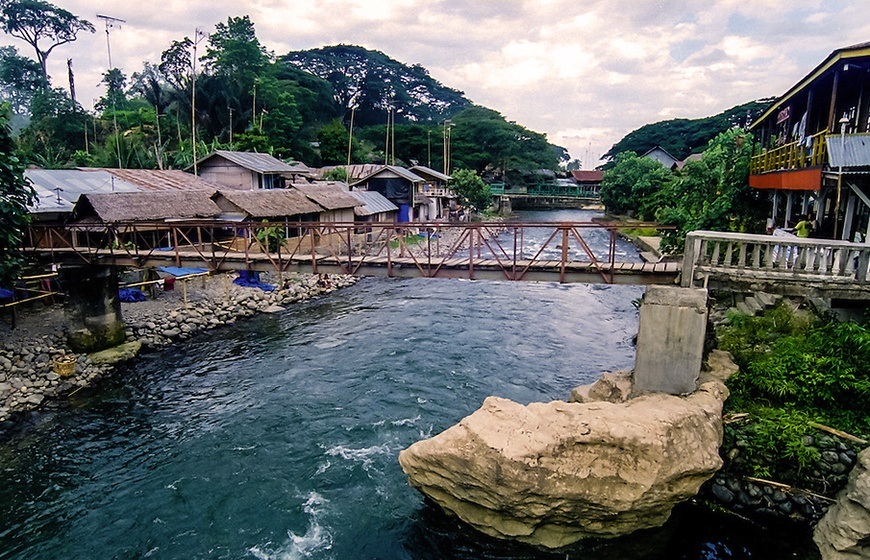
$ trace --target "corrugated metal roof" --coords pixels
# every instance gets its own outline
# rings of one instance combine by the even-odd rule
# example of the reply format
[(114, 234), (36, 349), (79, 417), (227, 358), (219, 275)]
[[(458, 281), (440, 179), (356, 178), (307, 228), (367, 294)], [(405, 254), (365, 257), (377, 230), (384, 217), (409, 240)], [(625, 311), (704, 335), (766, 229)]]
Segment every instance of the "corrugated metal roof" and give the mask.
[(179, 170), (122, 169), (106, 168), (104, 170), (119, 178), (139, 186), (145, 191), (198, 190), (209, 190), (213, 192), (220, 189), (225, 189), (229, 187), (207, 181), (198, 176)]
[(384, 175), (404, 178), (405, 179), (412, 183), (421, 183), (425, 182), (425, 179), (402, 167), (385, 165), (386, 166), (380, 166), (380, 168), (359, 180), (352, 183), (353, 184), (360, 184), (380, 175)]
[(830, 167), (835, 168), (843, 167), (846, 168), (870, 166), (870, 134), (850, 134), (843, 137), (839, 135), (830, 135), (826, 137), (827, 147)]
[(448, 181), (453, 179), (450, 176), (425, 166), (416, 165), (410, 168), (410, 171), (420, 176), (426, 177), (426, 176), (442, 181)]
[(222, 203), (221, 198), (226, 200), (235, 207), (255, 219), (299, 216), (305, 214), (316, 214), (324, 211), (321, 207), (296, 190), (290, 189), (275, 189), (271, 190), (244, 191), (230, 190), (221, 190), (217, 196), (217, 203), (225, 212), (234, 210)]
[(398, 211), (398, 207), (393, 203), (381, 194), (375, 191), (355, 190), (348, 193), (363, 204), (355, 208), (356, 215), (361, 216), (368, 216), (376, 214)]
[(76, 205), (76, 215), (82, 218), (96, 214), (103, 223), (110, 223), (132, 221), (157, 221), (200, 218), (216, 218), (221, 215), (221, 210), (211, 198), (215, 191), (162, 191), (160, 192), (94, 193), (82, 195)]
[(244, 168), (260, 173), (269, 173), (273, 174), (284, 173), (298, 173), (299, 169), (293, 166), (287, 164), (268, 154), (252, 152), (242, 152), (221, 150), (217, 150), (198, 161), (198, 165), (214, 157), (221, 157), (234, 163)]
[(334, 210), (348, 208), (352, 208), (359, 205), (359, 201), (349, 194), (345, 183), (334, 182), (319, 182), (310, 184), (294, 184), (292, 187), (302, 193), (310, 199), (327, 210)]
[(75, 203), (82, 194), (121, 192), (139, 192), (141, 188), (102, 170), (78, 170), (74, 169), (56, 170), (29, 169), (24, 171), (25, 178), (29, 179), (37, 194), (37, 201), (27, 209), (33, 214), (46, 213), (67, 213), (71, 212)]

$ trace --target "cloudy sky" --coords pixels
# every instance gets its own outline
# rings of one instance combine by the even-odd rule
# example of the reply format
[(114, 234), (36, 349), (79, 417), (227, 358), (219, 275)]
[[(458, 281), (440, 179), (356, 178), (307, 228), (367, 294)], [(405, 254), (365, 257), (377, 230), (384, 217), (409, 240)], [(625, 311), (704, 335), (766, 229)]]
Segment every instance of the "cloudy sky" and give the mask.
[[(641, 0), (163, 0), (158, 2), (103, 0), (56, 0), (56, 4), (94, 23), (98, 33), (82, 35), (75, 43), (56, 48), (48, 62), (56, 86), (66, 86), (66, 58), (73, 58), (79, 101), (88, 107), (101, 95), (100, 76), (107, 66), (106, 30), (97, 13), (127, 20), (110, 31), (112, 62), (129, 76), (142, 68), (143, 61), (156, 62), (172, 40), (192, 36), (197, 27), (210, 34), (215, 24), (233, 16), (250, 15), (262, 44), (276, 54), (342, 43), (379, 50), (403, 63), (424, 65), (435, 79), (462, 91), (474, 102), (496, 110), (530, 129), (546, 133), (551, 142), (566, 147), (574, 157), (591, 164), (627, 133), (647, 123), (673, 118), (708, 116), (749, 100), (780, 95), (837, 48), (870, 40), (870, 20), (864, 0), (671, 0), (666, 2)], [(16, 45), (21, 53), (33, 57), (28, 44), (3, 36), (0, 42)]]

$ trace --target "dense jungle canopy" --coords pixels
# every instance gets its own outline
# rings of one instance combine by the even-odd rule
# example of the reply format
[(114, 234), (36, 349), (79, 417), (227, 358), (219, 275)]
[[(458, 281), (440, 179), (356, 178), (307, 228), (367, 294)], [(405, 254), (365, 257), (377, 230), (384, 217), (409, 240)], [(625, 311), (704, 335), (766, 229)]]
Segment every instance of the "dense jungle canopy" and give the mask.
[(499, 173), (508, 168), (553, 169), (569, 158), (565, 150), (548, 142), (545, 136), (506, 120), (500, 113), (475, 105), (463, 93), (437, 82), (422, 65), (406, 65), (378, 52), (347, 44), (275, 55), (258, 41), (253, 22), (246, 16), (227, 18), (209, 35), (180, 38), (167, 45), (161, 56), (129, 75), (114, 67), (102, 76), (105, 92), (91, 112), (75, 101), (73, 84), (57, 84), (45, 72), (45, 61), (54, 48), (76, 39), (76, 33), (94, 32), (93, 24), (43, 0), (3, 0), (0, 4), (0, 29), (30, 45), (34, 60), (12, 47), (0, 47), (0, 99), (10, 103), (16, 148), (24, 163), (49, 168), (80, 166), (143, 168), (185, 168), (193, 163), (194, 126), (198, 158), (217, 148), (263, 152), (315, 166), (347, 163), (349, 144), (353, 163), (421, 164), (442, 170), (446, 142), (451, 146), (452, 169), (465, 168)]

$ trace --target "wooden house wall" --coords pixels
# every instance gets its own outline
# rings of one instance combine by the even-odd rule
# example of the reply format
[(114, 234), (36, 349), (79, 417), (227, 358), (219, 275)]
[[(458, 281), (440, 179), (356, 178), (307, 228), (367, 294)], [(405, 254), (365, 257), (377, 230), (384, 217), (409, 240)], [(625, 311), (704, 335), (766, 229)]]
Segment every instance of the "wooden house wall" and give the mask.
[(199, 174), (202, 179), (235, 189), (248, 190), (256, 190), (258, 187), (258, 180), (257, 173), (239, 166), (223, 159), (213, 157), (211, 161), (204, 162), (199, 168)]

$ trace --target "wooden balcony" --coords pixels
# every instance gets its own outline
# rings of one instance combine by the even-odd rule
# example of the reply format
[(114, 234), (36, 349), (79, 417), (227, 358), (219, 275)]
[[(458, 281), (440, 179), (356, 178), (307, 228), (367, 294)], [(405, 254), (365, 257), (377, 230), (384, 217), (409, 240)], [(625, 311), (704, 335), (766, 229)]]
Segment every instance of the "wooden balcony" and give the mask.
[(806, 138), (803, 143), (794, 142), (778, 147), (766, 150), (760, 154), (752, 157), (750, 165), (750, 175), (759, 175), (767, 172), (800, 169), (812, 167), (819, 167), (827, 163), (827, 147), (826, 143), (827, 131), (823, 131), (807, 138), (811, 141), (808, 147)]

